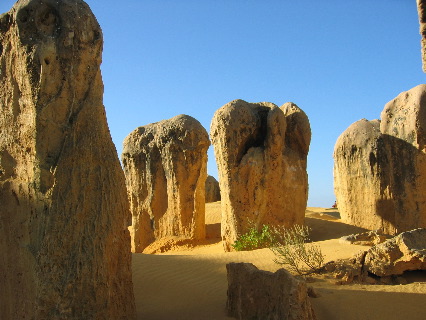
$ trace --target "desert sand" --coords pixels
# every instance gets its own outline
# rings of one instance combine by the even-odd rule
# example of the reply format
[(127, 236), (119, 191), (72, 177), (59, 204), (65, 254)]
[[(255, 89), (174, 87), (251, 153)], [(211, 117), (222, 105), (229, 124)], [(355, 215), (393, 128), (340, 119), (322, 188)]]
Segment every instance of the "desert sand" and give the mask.
[[(268, 249), (250, 251), (225, 253), (220, 240), (220, 202), (206, 204), (207, 240), (192, 248), (178, 247), (162, 254), (133, 254), (133, 279), (138, 319), (233, 319), (226, 316), (225, 310), (227, 285), (226, 262), (249, 262), (264, 270), (275, 271), (281, 267), (273, 262), (274, 254)], [(411, 272), (404, 275), (407, 285), (376, 285), (360, 284), (338, 285), (335, 279), (327, 275), (313, 276), (309, 284), (314, 287), (319, 297), (311, 298), (318, 320), (347, 320), (357, 319), (361, 320), (394, 319), (426, 319), (426, 312), (424, 308), (426, 301), (426, 271), (421, 272)], [(340, 221), (339, 213), (336, 209), (314, 208), (306, 208), (306, 223), (311, 229), (311, 240), (320, 245), (327, 261), (343, 258), (348, 258), (359, 251), (368, 247), (340, 243), (338, 239), (342, 236), (365, 231), (363, 229), (345, 224)]]

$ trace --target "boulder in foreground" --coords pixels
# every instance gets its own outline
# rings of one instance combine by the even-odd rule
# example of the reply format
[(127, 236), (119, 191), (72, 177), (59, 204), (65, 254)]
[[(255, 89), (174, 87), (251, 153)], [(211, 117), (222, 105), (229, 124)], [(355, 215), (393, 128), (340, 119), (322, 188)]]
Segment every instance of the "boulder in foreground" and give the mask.
[(285, 269), (281, 269), (274, 273), (257, 269), (252, 263), (229, 263), (227, 266), (228, 288), (227, 295), (227, 306), (228, 316), (238, 319), (261, 319), (300, 320), (317, 319), (308, 296), (308, 289), (305, 282), (298, 280), (287, 271)]

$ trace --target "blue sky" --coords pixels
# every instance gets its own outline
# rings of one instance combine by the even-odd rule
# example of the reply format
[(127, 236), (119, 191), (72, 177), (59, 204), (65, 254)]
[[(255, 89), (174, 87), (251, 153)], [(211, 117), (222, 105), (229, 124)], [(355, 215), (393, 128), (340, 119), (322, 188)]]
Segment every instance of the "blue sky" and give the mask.
[[(251, 102), (269, 101), (280, 105), (291, 100), (305, 111), (311, 122), (312, 138), (308, 160), (309, 188), (309, 206), (331, 206), (335, 199), (333, 191), (333, 149), (338, 136), (352, 123), (362, 118), (377, 119), (385, 104), (398, 94), (426, 81), (421, 69), (419, 26), (415, 0), (409, 0), (315, 0), (296, 1), (290, 0), (137, 0), (131, 1), (87, 0), (104, 31), (104, 48), (102, 70), (105, 89), (104, 99), (110, 130), (118, 151), (121, 155), (123, 139), (136, 127), (169, 118), (179, 114), (187, 114), (199, 120), (208, 132), (214, 111), (233, 99), (242, 99)], [(218, 177), (213, 151), (209, 150), (208, 173)], [(15, 1), (1, 0), (0, 12), (7, 12)]]

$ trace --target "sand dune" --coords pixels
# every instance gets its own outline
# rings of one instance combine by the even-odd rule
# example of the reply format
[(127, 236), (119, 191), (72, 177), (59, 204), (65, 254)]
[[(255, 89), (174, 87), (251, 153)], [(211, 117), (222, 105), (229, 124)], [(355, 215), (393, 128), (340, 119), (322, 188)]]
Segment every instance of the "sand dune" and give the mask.
[[(177, 250), (155, 255), (133, 254), (133, 278), (136, 300), (138, 319), (228, 319), (225, 308), (227, 284), (226, 273), (226, 262), (250, 262), (265, 270), (274, 271), (280, 268), (273, 260), (275, 255), (268, 249), (263, 249), (251, 251), (224, 253), (220, 241), (220, 203), (207, 204), (206, 216), (207, 228), (210, 232), (210, 240), (190, 250)], [(426, 272), (414, 272), (404, 276), (409, 283), (405, 285), (368, 285), (364, 284), (336, 285), (336, 280), (326, 276), (318, 276), (311, 284), (321, 296), (312, 300), (318, 319), (322, 320), (363, 319), (426, 319), (424, 304), (426, 300)], [(320, 244), (327, 261), (349, 257), (366, 247), (344, 244), (338, 241), (339, 237), (364, 230), (340, 222), (338, 211), (321, 208), (308, 208), (306, 214), (306, 222), (312, 229), (311, 239)]]

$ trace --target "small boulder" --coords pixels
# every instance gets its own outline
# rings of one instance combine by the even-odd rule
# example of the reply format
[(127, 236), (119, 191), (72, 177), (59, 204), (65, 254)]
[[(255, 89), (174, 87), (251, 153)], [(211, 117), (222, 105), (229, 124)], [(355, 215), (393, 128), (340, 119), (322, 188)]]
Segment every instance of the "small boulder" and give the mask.
[(339, 239), (340, 242), (345, 243), (355, 244), (356, 245), (371, 246), (385, 242), (387, 240), (388, 236), (382, 234), (377, 230), (373, 230), (375, 231), (370, 231), (357, 234), (347, 235), (349, 236), (344, 236)]
[(406, 271), (417, 270), (426, 270), (426, 229), (419, 229), (421, 228), (410, 231), (401, 233), (401, 234), (381, 244), (375, 246), (370, 249), (365, 256), (364, 269), (369, 272), (377, 276), (384, 277), (388, 276), (401, 275)]
[(305, 282), (297, 279), (284, 269), (281, 269), (274, 273), (266, 271), (260, 270), (250, 263), (229, 263), (227, 266), (228, 288), (227, 295), (227, 306), (228, 316), (238, 319), (265, 319), (300, 320), (317, 319), (308, 296), (308, 288)]

